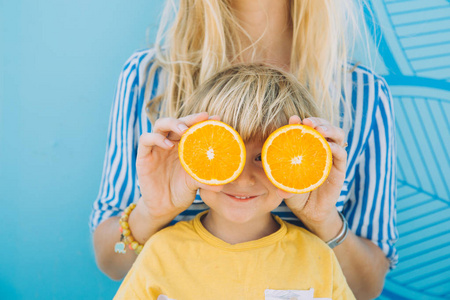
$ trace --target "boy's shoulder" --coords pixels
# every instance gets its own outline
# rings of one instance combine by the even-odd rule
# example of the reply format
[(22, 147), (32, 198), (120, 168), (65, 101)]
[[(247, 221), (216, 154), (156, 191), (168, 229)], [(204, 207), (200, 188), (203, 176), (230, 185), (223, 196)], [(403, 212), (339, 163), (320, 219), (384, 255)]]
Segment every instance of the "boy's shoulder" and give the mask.
[(158, 243), (165, 242), (163, 243), (174, 242), (178, 242), (181, 240), (191, 239), (198, 236), (194, 228), (193, 219), (189, 221), (179, 221), (173, 225), (167, 227), (154, 234), (149, 240), (148, 242), (154, 243)]
[(149, 239), (145, 244), (143, 249), (140, 255), (141, 259), (148, 260), (153, 260), (156, 254), (163, 254), (166, 256), (170, 257), (170, 255), (180, 250), (180, 245), (185, 245), (189, 241), (191, 245), (201, 242), (200, 239), (196, 233), (192, 223), (192, 221), (180, 221), (175, 224), (167, 227), (161, 230), (153, 235)]
[(317, 236), (309, 231), (301, 227), (292, 224), (285, 221), (282, 221), (286, 224), (287, 230), (286, 236), (285, 238), (287, 243), (293, 243), (297, 245), (301, 244), (310, 249), (315, 249), (315, 251), (332, 252), (331, 248), (322, 240)]

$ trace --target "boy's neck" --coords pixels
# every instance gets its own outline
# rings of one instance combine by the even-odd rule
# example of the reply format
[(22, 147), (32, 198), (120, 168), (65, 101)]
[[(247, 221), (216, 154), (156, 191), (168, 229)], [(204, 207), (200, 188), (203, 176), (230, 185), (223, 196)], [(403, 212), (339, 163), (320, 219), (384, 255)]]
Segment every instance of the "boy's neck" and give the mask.
[(233, 245), (235, 244), (247, 242), (260, 239), (276, 232), (280, 228), (280, 224), (276, 221), (270, 213), (264, 216), (259, 219), (244, 223), (237, 223), (226, 220), (212, 210), (210, 210), (202, 219), (201, 221), (203, 225), (210, 233), (223, 241)]

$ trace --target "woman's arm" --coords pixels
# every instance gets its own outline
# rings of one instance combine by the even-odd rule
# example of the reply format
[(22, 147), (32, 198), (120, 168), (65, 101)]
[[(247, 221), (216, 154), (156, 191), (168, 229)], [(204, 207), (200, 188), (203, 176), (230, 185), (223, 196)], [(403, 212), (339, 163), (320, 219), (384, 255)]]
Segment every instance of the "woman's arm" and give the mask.
[[(371, 241), (356, 235), (350, 230), (348, 235), (344, 241), (333, 249), (336, 255), (348, 283), (352, 291), (357, 299), (375, 299), (382, 291), (386, 274), (389, 269), (389, 261), (379, 247)], [(310, 223), (306, 225), (309, 229), (324, 241), (328, 241), (336, 237), (343, 225), (342, 221), (336, 210), (334, 217), (329, 217), (327, 221), (315, 224)]]
[(335, 252), (347, 278), (358, 299), (367, 299), (374, 298), (382, 292), (384, 280), (389, 267), (395, 266), (396, 258), (394, 244), (398, 236), (395, 220), (396, 211), (395, 207), (396, 195), (396, 165), (395, 128), (393, 104), (387, 84), (383, 79), (369, 73), (366, 78), (373, 78), (374, 85), (373, 94), (368, 92), (361, 102), (374, 109), (364, 117), (367, 121), (368, 134), (366, 138), (353, 136), (353, 142), (357, 139), (364, 140), (365, 142), (361, 152), (355, 159), (356, 164), (353, 185), (349, 194), (349, 199), (344, 207), (343, 212), (349, 222), (349, 226), (353, 232), (342, 245), (336, 247)]
[[(126, 254), (119, 254), (114, 251), (115, 244), (120, 241), (121, 234), (119, 230), (119, 217), (113, 217), (106, 220), (99, 225), (94, 232), (93, 237), (94, 248), (97, 264), (100, 269), (113, 280), (121, 280), (129, 271), (137, 256), (133, 250), (127, 249)], [(159, 216), (153, 216), (147, 212), (147, 210), (141, 199), (137, 202), (137, 205), (130, 215), (129, 222), (133, 235), (140, 244), (144, 244), (148, 238), (163, 228), (179, 213), (176, 210), (173, 215)]]
[[(143, 144), (147, 143), (154, 144), (155, 140), (148, 141), (148, 136), (155, 137), (154, 133), (148, 135), (147, 131), (158, 130), (158, 126), (152, 126), (148, 120), (145, 112), (144, 87), (152, 89), (152, 95), (156, 94), (158, 80), (154, 80), (152, 85), (146, 86), (148, 70), (154, 56), (152, 50), (145, 50), (134, 53), (125, 64), (119, 78), (110, 116), (106, 151), (99, 193), (93, 207), (90, 224), (93, 235), (94, 251), (99, 268), (112, 278), (118, 280), (124, 276), (136, 258), (134, 251), (129, 251), (125, 254), (118, 254), (114, 252), (115, 243), (120, 242), (120, 235), (118, 219), (123, 210), (132, 203), (137, 202), (137, 206), (130, 215), (129, 223), (132, 228), (132, 233), (142, 245), (152, 234), (165, 226), (184, 209), (170, 205), (172, 197), (163, 176), (156, 170), (147, 167), (148, 158), (152, 157), (139, 152), (138, 146), (140, 134), (144, 134)], [(155, 208), (149, 213), (149, 206), (142, 205), (141, 196), (144, 189), (146, 203), (154, 203)], [(166, 207), (160, 203), (169, 203)]]
[(133, 54), (126, 62), (120, 74), (110, 115), (106, 149), (102, 176), (98, 195), (93, 207), (90, 219), (90, 226), (93, 233), (93, 244), (97, 263), (99, 268), (112, 279), (118, 280), (122, 278), (135, 260), (134, 251), (127, 251), (126, 255), (114, 253), (114, 244), (119, 242), (121, 234), (119, 230), (119, 216), (128, 205), (138, 199), (139, 195), (134, 165), (137, 153), (137, 143), (136, 130), (140, 123), (140, 117), (138, 113), (138, 95), (135, 91), (139, 85), (138, 71), (141, 62), (145, 63), (149, 57), (146, 52)]

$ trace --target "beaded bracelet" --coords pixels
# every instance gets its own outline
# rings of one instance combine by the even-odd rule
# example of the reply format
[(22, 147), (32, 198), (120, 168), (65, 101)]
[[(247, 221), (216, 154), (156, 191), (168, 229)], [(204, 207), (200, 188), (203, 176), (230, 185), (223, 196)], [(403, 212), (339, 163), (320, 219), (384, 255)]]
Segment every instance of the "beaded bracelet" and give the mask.
[(338, 211), (338, 213), (340, 217), (343, 222), (343, 226), (341, 230), (337, 236), (331, 240), (327, 242), (326, 242), (330, 248), (333, 248), (341, 244), (345, 239), (347, 237), (349, 228), (348, 229), (348, 224), (345, 218), (342, 213)]
[(136, 207), (136, 203), (132, 203), (126, 208), (122, 214), (122, 216), (119, 221), (120, 227), (121, 237), (120, 242), (115, 243), (115, 252), (118, 253), (122, 253), (122, 254), (126, 253), (126, 245), (128, 245), (129, 249), (134, 250), (137, 255), (142, 251), (143, 245), (139, 244), (134, 238), (131, 233), (130, 228), (128, 222), (129, 216), (132, 210)]

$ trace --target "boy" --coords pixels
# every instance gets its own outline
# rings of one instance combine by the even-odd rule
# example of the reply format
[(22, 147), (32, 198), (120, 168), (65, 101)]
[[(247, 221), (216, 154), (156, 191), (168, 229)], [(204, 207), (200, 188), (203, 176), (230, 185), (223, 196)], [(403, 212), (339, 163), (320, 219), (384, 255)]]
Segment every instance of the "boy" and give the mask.
[(261, 150), (265, 139), (276, 129), (289, 123), (290, 116), (298, 116), (302, 119), (312, 116), (320, 116), (317, 106), (305, 89), (290, 75), (276, 69), (260, 65), (237, 65), (224, 70), (201, 85), (193, 95), (183, 103), (178, 118), (205, 111), (210, 115), (219, 115), (222, 121), (235, 128), (244, 140), (247, 154), (244, 170), (236, 180), (219, 188), (199, 190), (202, 199), (210, 209), (199, 214), (191, 221), (182, 221), (157, 233), (150, 238), (116, 294), (116, 299), (280, 299), (355, 299), (346, 282), (334, 253), (324, 242), (306, 230), (283, 221), (270, 213), (283, 201), (278, 189), (270, 182), (264, 172), (261, 161)]

